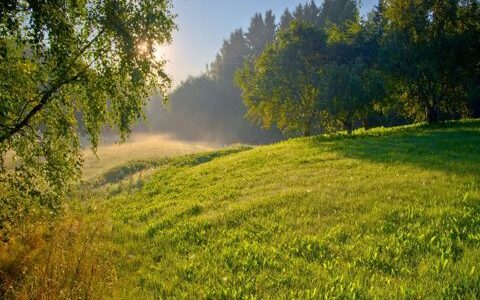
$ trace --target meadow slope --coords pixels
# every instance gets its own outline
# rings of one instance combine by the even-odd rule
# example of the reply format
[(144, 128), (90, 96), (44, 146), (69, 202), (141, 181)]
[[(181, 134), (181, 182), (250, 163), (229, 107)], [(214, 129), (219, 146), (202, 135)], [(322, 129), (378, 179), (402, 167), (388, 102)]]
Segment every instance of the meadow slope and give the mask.
[(89, 204), (102, 213), (102, 218), (110, 220), (110, 233), (101, 241), (110, 249), (117, 276), (114, 298), (137, 299), (160, 298), (367, 298), (451, 298), (474, 299), (480, 296), (480, 121), (471, 120), (434, 125), (421, 125), (357, 132), (353, 136), (341, 135), (294, 139), (269, 146), (253, 147), (241, 146), (223, 150), (170, 159), (158, 164), (152, 175), (133, 187), (93, 199)]

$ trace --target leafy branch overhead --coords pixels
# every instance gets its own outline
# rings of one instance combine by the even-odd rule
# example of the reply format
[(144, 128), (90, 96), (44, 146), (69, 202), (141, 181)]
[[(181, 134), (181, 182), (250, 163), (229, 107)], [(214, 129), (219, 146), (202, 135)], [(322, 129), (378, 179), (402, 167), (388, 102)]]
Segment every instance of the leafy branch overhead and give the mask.
[[(46, 104), (56, 98), (60, 89), (67, 89), (73, 86), (82, 90), (83, 96), (76, 90), (75, 97), (75, 109), (93, 117), (89, 120), (87, 128), (96, 141), (95, 124), (107, 119), (118, 126), (122, 133), (126, 133), (132, 120), (136, 119), (143, 100), (154, 88), (164, 92), (171, 82), (162, 69), (164, 61), (155, 61), (155, 46), (171, 41), (171, 31), (174, 27), (169, 1), (67, 1), (39, 3), (35, 1), (21, 1), (3, 4), (1, 15), (2, 19), (1, 34), (2, 66), (1, 70), (7, 81), (2, 84), (2, 95), (3, 101), (0, 137), (0, 142), (4, 142), (29, 124), (32, 118), (42, 110)], [(104, 104), (93, 106), (89, 103), (94, 93), (99, 92), (96, 96), (95, 102)], [(111, 100), (111, 110), (106, 110), (106, 99)], [(105, 111), (90, 114), (90, 110), (103, 109)], [(16, 76), (8, 76), (8, 72), (17, 71)], [(22, 87), (23, 93), (16, 89), (16, 84)], [(128, 103), (129, 109), (117, 109), (123, 107)], [(134, 98), (138, 98), (135, 104)]]
[[(171, 41), (175, 24), (170, 0), (131, 1), (127, 0), (35, 1), (9, 1), (0, 3), (0, 99), (0, 151), (2, 155), (2, 184), (6, 186), (15, 178), (27, 177), (38, 184), (28, 184), (23, 194), (50, 194), (59, 192), (74, 174), (78, 174), (81, 158), (79, 154), (79, 132), (87, 133), (93, 148), (97, 145), (100, 132), (104, 124), (117, 129), (123, 140), (129, 132), (129, 126), (141, 116), (146, 99), (154, 92), (166, 94), (171, 84), (170, 78), (164, 71), (164, 61), (156, 58), (156, 48)], [(9, 151), (15, 154), (18, 162), (14, 171), (6, 171), (4, 167), (4, 155)]]

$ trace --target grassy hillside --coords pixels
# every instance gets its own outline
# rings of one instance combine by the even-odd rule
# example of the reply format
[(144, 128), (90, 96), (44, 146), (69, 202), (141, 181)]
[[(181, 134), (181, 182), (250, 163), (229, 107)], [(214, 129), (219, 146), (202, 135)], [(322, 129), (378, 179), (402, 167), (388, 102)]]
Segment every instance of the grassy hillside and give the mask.
[[(23, 290), (36, 289), (35, 296), (51, 290), (52, 282), (59, 291), (73, 286), (77, 278), (60, 274), (71, 274), (62, 265), (67, 265), (76, 275), (81, 269), (83, 289), (73, 290), (72, 295), (93, 295), (129, 299), (169, 298), (332, 298), (450, 298), (475, 299), (480, 296), (480, 121), (466, 121), (431, 126), (423, 125), (358, 132), (351, 136), (341, 135), (294, 139), (274, 145), (258, 147), (239, 146), (218, 151), (157, 160), (147, 164), (131, 163), (109, 171), (103, 184), (87, 204), (83, 214), (66, 226), (65, 237), (78, 236), (73, 243), (56, 243), (41, 266)], [(115, 176), (119, 172), (149, 168), (148, 175)], [(48, 280), (37, 287), (40, 275), (58, 274), (55, 281)]]
[(356, 133), (351, 137), (342, 135), (295, 139), (273, 145), (253, 148), (245, 147), (172, 159), (159, 164), (151, 177), (133, 189), (91, 202), (106, 212), (101, 218), (111, 218), (111, 234), (103, 242), (111, 249), (117, 276), (115, 298), (136, 299), (175, 297), (240, 298), (296, 298), (301, 299), (325, 297), (354, 298), (480, 298), (480, 121), (466, 121), (432, 126), (423, 125)]

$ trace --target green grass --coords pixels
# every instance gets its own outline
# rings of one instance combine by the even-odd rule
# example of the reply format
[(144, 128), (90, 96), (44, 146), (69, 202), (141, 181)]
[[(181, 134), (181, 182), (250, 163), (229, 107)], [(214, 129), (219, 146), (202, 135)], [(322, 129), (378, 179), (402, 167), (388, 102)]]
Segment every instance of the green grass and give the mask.
[(421, 125), (357, 132), (353, 136), (339, 135), (294, 139), (273, 145), (252, 148), (241, 147), (171, 159), (155, 166), (154, 172), (135, 189), (121, 189), (112, 194), (94, 197), (89, 205), (95, 207), (98, 215), (110, 219), (111, 234), (101, 242), (108, 245), (112, 252), (110, 256), (116, 266), (117, 281), (113, 298), (135, 299), (190, 298), (238, 299), (243, 298), (383, 298), (440, 298), (477, 299), (480, 294), (480, 121), (471, 120), (431, 126)]

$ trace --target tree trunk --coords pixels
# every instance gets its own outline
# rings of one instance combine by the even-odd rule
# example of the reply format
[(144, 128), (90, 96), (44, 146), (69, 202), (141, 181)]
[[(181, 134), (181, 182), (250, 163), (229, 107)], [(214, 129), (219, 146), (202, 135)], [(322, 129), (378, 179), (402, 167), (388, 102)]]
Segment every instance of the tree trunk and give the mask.
[(362, 122), (362, 124), (365, 130), (366, 130), (370, 129), (370, 125), (368, 120), (366, 117)]
[(346, 130), (349, 135), (352, 134), (353, 128), (353, 124), (351, 120), (349, 119), (345, 120), (347, 121), (342, 121), (345, 131)]
[(347, 126), (346, 127), (347, 132), (350, 136), (352, 134), (353, 128), (352, 122), (348, 122)]
[(312, 132), (312, 128), (313, 120), (314, 118), (312, 114), (308, 119), (308, 120), (305, 121), (304, 125), (305, 125), (303, 133), (303, 136), (307, 137), (311, 136)]
[(310, 126), (307, 126), (304, 131), (303, 134), (304, 137), (308, 137), (311, 136), (311, 130)]
[(433, 123), (438, 121), (438, 111), (436, 107), (434, 106), (427, 106), (426, 111), (426, 118), (428, 123)]

